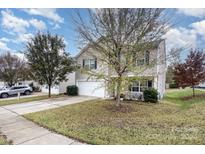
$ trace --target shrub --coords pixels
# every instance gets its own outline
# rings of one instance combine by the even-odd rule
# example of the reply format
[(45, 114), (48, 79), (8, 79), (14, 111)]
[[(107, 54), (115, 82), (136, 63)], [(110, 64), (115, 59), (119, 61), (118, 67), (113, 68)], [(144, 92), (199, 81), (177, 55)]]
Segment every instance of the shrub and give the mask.
[(125, 96), (122, 92), (120, 95), (120, 98), (124, 98)]
[(75, 85), (71, 85), (73, 86), (67, 86), (67, 95), (75, 96), (78, 95), (78, 87)]
[(175, 83), (170, 83), (169, 86), (169, 88), (178, 88), (177, 84)]
[(34, 86), (33, 82), (32, 81), (29, 85), (33, 90)]
[(38, 86), (34, 86), (33, 82), (32, 82), (28, 85), (32, 88), (33, 92), (40, 92), (41, 90), (42, 89)]
[(169, 84), (169, 88), (179, 88), (176, 82), (171, 83)]
[(41, 92), (41, 88), (38, 86), (34, 86), (33, 89), (34, 92)]
[(144, 100), (145, 102), (149, 102), (154, 103), (158, 102), (158, 93), (156, 89), (150, 88), (152, 89), (148, 89), (143, 92)]

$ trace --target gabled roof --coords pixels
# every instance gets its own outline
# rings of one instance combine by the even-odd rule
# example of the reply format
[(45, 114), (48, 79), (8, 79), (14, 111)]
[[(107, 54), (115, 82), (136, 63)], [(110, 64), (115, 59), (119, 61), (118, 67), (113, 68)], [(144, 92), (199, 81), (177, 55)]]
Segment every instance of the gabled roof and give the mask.
[(89, 49), (90, 45), (90, 43), (88, 44), (84, 47), (83, 46), (83, 50), (82, 48), (79, 53), (74, 57), (76, 59), (77, 58), (83, 53)]
[[(89, 43), (84, 47), (83, 47), (79, 53), (74, 57), (75, 59), (79, 57), (79, 56), (89, 49), (91, 45), (91, 43)], [(159, 41), (155, 41), (154, 44), (154, 48), (158, 48), (159, 44), (163, 41), (165, 41), (165, 39), (160, 39)]]

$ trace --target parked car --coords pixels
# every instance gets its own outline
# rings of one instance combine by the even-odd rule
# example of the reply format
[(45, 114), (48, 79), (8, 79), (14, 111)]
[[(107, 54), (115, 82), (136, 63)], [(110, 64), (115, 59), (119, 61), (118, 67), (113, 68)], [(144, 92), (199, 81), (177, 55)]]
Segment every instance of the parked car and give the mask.
[(2, 98), (6, 98), (13, 95), (17, 95), (18, 93), (22, 94), (29, 95), (33, 92), (32, 88), (26, 85), (21, 85), (19, 86), (14, 86), (9, 88), (5, 88), (1, 90), (0, 91), (0, 97)]
[(8, 88), (7, 86), (1, 86), (0, 88), (0, 92), (2, 90), (4, 90)]

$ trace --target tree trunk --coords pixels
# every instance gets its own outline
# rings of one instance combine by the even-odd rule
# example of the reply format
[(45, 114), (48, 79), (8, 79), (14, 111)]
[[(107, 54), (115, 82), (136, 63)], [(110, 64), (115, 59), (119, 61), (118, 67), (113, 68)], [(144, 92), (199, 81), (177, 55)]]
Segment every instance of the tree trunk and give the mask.
[(48, 85), (48, 96), (50, 99), (51, 95), (51, 85)]
[(116, 106), (120, 106), (120, 101), (121, 89), (121, 85), (122, 79), (121, 81), (121, 76), (119, 76), (117, 80), (117, 95), (116, 102)]
[(9, 87), (12, 87), (14, 85), (13, 82), (14, 81), (10, 81), (7, 83)]
[(193, 85), (192, 87), (193, 93), (193, 97), (195, 97), (195, 89)]

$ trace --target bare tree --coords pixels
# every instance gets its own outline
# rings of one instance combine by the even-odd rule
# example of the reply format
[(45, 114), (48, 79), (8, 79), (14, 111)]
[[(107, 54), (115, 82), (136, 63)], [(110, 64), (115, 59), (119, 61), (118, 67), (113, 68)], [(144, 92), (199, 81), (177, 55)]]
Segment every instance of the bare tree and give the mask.
[(167, 63), (168, 67), (167, 65), (166, 78), (166, 83), (171, 84), (175, 84), (173, 85), (177, 87), (176, 83), (174, 79), (174, 67), (180, 63), (181, 61), (181, 55), (180, 57), (181, 52), (185, 50), (185, 48), (173, 48), (169, 51), (168, 52), (166, 59), (167, 57)]
[(7, 83), (8, 86), (12, 86), (19, 81), (23, 79), (29, 78), (27, 77), (29, 76), (25, 76), (25, 73), (29, 73), (24, 71), (27, 70), (26, 65), (24, 60), (22, 60), (18, 57), (14, 55), (13, 55), (9, 52), (7, 52), (7, 53), (0, 56), (0, 80), (1, 80)]
[(181, 62), (181, 55), (182, 51), (185, 51), (187, 49), (185, 48), (172, 48), (169, 52), (168, 50), (169, 54), (168, 52), (166, 59), (167, 58), (169, 65), (169, 66), (173, 66)]
[[(101, 78), (107, 81), (109, 84), (114, 81), (116, 86), (116, 90), (117, 106), (121, 105), (120, 104), (120, 95), (122, 88), (122, 84), (127, 72), (132, 72), (136, 75), (148, 68), (151, 67), (151, 63), (143, 67), (137, 68), (136, 63), (136, 59), (146, 51), (153, 49), (160, 40), (167, 30), (168, 26), (167, 24), (168, 20), (163, 17), (163, 9), (153, 9), (149, 8), (135, 9), (131, 9), (128, 8), (124, 9), (103, 9), (87, 10), (89, 17), (84, 18), (81, 13), (77, 12), (77, 19), (75, 16), (74, 20), (76, 24), (76, 29), (81, 39), (85, 43), (89, 44), (91, 48), (97, 51), (97, 58), (108, 66), (110, 70), (115, 73), (115, 78), (111, 78), (110, 74), (105, 74), (97, 72), (91, 70), (87, 70), (86, 73), (91, 76), (97, 78)], [(156, 63), (156, 61), (153, 61), (152, 64)]]

